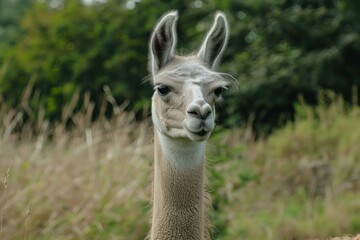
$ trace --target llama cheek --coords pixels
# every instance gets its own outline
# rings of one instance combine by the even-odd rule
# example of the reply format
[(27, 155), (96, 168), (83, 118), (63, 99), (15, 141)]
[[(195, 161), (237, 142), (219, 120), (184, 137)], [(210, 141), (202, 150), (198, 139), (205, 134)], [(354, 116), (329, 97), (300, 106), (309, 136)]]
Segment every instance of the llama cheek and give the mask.
[(166, 123), (167, 129), (175, 128), (176, 129), (182, 129), (183, 127), (182, 122), (180, 121), (175, 120), (171, 119), (167, 119)]
[(174, 121), (179, 121), (177, 122), (181, 123), (185, 117), (184, 115), (184, 111), (181, 109), (176, 109), (170, 108), (169, 110), (168, 108), (167, 114), (167, 118), (170, 119)]
[(183, 115), (181, 111), (177, 109), (173, 109), (168, 107), (166, 107), (162, 115), (162, 121), (164, 126), (169, 133), (173, 129), (181, 129), (183, 128), (182, 123), (182, 115)]
[(184, 122), (184, 124), (188, 130), (193, 131), (191, 132), (196, 132), (200, 130), (202, 123), (201, 125), (201, 121), (194, 119), (192, 119), (186, 118)]

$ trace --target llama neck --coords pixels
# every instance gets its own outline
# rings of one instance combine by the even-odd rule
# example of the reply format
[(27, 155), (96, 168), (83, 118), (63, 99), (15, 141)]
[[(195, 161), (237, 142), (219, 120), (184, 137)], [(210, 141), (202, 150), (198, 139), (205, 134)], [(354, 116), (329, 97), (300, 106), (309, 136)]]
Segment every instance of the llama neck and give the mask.
[(155, 130), (155, 136), (154, 140), (155, 148), (154, 173), (153, 206), (153, 213), (151, 235), (151, 240), (174, 239), (204, 239), (204, 178), (204, 156), (205, 142), (198, 143), (185, 140), (175, 140), (163, 135)]

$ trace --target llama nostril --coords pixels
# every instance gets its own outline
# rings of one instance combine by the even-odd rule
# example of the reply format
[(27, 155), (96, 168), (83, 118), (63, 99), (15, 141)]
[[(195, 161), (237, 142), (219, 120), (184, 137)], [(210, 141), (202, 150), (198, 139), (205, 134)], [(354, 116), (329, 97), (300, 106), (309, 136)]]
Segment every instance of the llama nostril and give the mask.
[(193, 110), (191, 111), (187, 111), (188, 114), (192, 115), (197, 117), (200, 116), (198, 112), (198, 111)]

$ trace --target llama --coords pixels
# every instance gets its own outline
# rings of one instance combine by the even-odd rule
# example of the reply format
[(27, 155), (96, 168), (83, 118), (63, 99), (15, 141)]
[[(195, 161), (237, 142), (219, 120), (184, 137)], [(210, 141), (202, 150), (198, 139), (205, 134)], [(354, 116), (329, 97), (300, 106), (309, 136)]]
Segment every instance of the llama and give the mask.
[[(222, 91), (237, 83), (228, 75), (215, 71), (226, 45), (228, 36), (228, 25), (225, 15), (219, 11), (216, 15), (214, 22), (199, 50), (195, 55), (181, 56), (175, 54), (177, 41), (176, 24), (178, 17), (177, 10), (164, 15), (155, 27), (150, 40), (150, 59), (149, 66), (152, 78), (151, 83), (154, 87), (154, 93), (152, 99), (152, 118), (154, 126), (154, 165), (152, 226), (148, 237), (152, 240), (166, 240), (171, 239), (182, 240), (197, 240), (210, 239), (209, 226), (206, 216), (206, 210), (208, 199), (204, 190), (204, 176), (205, 164), (204, 155), (206, 142), (215, 126), (215, 104), (222, 100)], [(333, 238), (333, 240), (339, 239), (360, 240), (360, 235), (353, 238)]]
[(227, 42), (228, 32), (228, 25), (225, 15), (219, 11), (216, 15), (214, 22), (199, 50), (195, 55), (181, 56), (175, 54), (177, 41), (176, 24), (178, 17), (178, 11), (172, 11), (163, 16), (154, 29), (150, 41), (150, 70), (152, 77), (151, 83), (154, 87), (154, 93), (152, 99), (152, 118), (154, 126), (154, 169), (153, 192), (153, 209), (152, 224), (149, 236), (150, 240), (159, 239), (180, 239), (191, 240), (210, 239), (206, 215), (206, 195), (204, 191), (204, 154), (206, 142), (215, 126), (215, 104), (221, 100), (223, 90), (236, 82), (229, 79), (226, 74), (215, 71)]

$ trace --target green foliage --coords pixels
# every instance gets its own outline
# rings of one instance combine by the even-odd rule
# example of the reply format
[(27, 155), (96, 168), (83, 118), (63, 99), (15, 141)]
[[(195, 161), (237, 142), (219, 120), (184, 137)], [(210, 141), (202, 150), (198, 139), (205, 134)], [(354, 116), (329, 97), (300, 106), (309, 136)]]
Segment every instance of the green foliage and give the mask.
[[(57, 115), (61, 109), (72, 97), (77, 90), (82, 93), (90, 92), (93, 100), (97, 100), (101, 97), (99, 93), (104, 85), (109, 85), (114, 94), (123, 101), (127, 99), (140, 99), (147, 88), (137, 88), (141, 80), (141, 75), (145, 76), (145, 69), (137, 67), (146, 65), (142, 56), (134, 54), (131, 49), (142, 48), (140, 52), (146, 52), (146, 48), (141, 41), (132, 40), (140, 32), (126, 20), (127, 12), (121, 8), (113, 8), (109, 5), (97, 6), (85, 6), (75, 1), (66, 1), (61, 9), (50, 9), (43, 5), (37, 5), (22, 19), (22, 28), (26, 33), (23, 38), (19, 40), (15, 48), (10, 51), (7, 62), (9, 66), (2, 80), (2, 88), (4, 97), (15, 104), (21, 92), (13, 93), (14, 84), (24, 87), (31, 81), (35, 89), (40, 90), (47, 112), (49, 116)], [(21, 87), (16, 89), (21, 91)]]
[[(34, 86), (33, 97), (29, 104), (34, 108), (45, 108), (47, 117), (59, 119), (61, 110), (77, 91), (83, 94), (90, 91), (92, 101), (99, 102), (103, 97), (102, 88), (108, 85), (118, 101), (130, 100), (130, 107), (137, 111), (148, 107), (152, 88), (149, 83), (141, 84), (148, 76), (147, 67), (148, 40), (152, 29), (157, 20), (163, 13), (172, 9), (178, 9), (181, 16), (178, 29), (179, 43), (179, 52), (184, 53), (196, 49), (211, 23), (211, 17), (218, 8), (228, 15), (231, 28), (230, 42), (224, 56), (221, 70), (232, 73), (240, 82), (240, 89), (227, 98), (226, 108), (220, 110), (219, 123), (229, 126), (251, 125), (256, 134), (268, 134), (294, 117), (295, 107), (300, 95), (304, 101), (311, 104), (317, 104), (317, 93), (322, 89), (330, 89), (343, 96), (347, 102), (351, 101), (352, 87), (359, 86), (360, 36), (360, 19), (358, 15), (360, 4), (356, 1), (310, 1), (304, 0), (248, 1), (164, 1), (160, 0), (126, 1), (111, 0), (84, 5), (81, 1), (20, 1), (0, 0), (0, 92), (8, 102), (15, 106), (19, 103), (23, 89), (29, 84)], [(95, 105), (94, 117), (97, 117), (99, 106)]]
[(20, 0), (0, 0), (0, 63), (3, 58), (7, 48), (11, 47), (16, 41), (17, 36), (20, 34), (19, 23), (22, 16), (28, 7), (32, 5), (33, 0), (24, 1)]
[(235, 35), (230, 40), (230, 48), (227, 52), (231, 60), (225, 63), (228, 70), (236, 73), (241, 85), (239, 93), (235, 94), (231, 101), (228, 114), (225, 118), (230, 119), (230, 123), (245, 124), (251, 122), (256, 133), (270, 133), (272, 129), (282, 125), (289, 119), (293, 119), (294, 113), (294, 106), (300, 95), (308, 103), (315, 104), (318, 91), (322, 89), (330, 89), (344, 96), (345, 101), (351, 101), (352, 87), (360, 85), (358, 64), (360, 59), (359, 31), (360, 24), (355, 17), (360, 5), (351, 1), (274, 1), (257, 4), (249, 1), (242, 4), (235, 2), (231, 8), (236, 14), (230, 15), (237, 18), (238, 23), (232, 31)]

